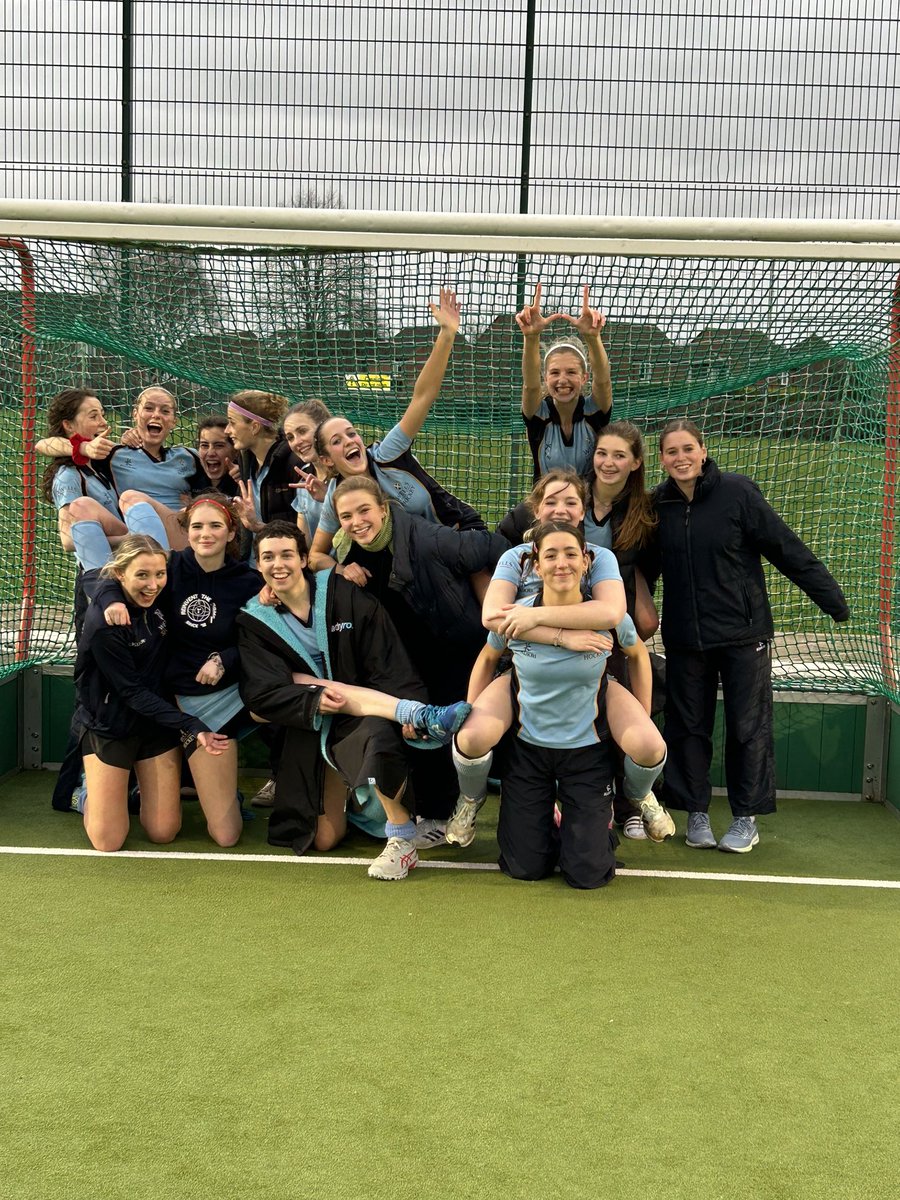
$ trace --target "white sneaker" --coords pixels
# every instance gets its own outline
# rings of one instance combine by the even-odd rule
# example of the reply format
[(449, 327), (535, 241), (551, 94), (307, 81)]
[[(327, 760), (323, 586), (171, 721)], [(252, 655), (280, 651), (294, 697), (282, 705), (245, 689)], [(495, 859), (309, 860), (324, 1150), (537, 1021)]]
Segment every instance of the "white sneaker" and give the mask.
[(652, 842), (660, 843), (675, 833), (675, 822), (667, 811), (661, 806), (652, 792), (639, 802), (644, 826), (648, 837)]
[(420, 818), (417, 822), (416, 831), (413, 843), (417, 849), (427, 849), (446, 844), (446, 833), (447, 823), (436, 819)]
[(646, 840), (647, 836), (641, 816), (633, 815), (626, 819), (623, 825), (623, 834), (625, 838), (632, 840)]
[(270, 779), (266, 783), (253, 797), (250, 804), (255, 807), (273, 807), (275, 803), (276, 784), (274, 780)]
[(475, 823), (477, 814), (485, 801), (485, 796), (478, 800), (474, 800), (460, 794), (455, 808), (450, 820), (446, 825), (445, 839), (448, 844), (455, 845), (465, 848), (471, 844), (475, 837)]
[(409, 872), (418, 865), (418, 856), (416, 847), (413, 841), (397, 837), (390, 837), (384, 849), (368, 868), (368, 874), (370, 878), (388, 881), (400, 880), (406, 878)]

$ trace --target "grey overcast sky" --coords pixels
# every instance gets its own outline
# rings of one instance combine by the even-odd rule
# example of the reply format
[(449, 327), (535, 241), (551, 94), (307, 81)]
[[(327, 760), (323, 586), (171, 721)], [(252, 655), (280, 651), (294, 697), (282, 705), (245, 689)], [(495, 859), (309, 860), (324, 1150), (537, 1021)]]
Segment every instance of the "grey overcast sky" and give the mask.
[[(526, 0), (472, 0), (452, 8), (429, 2), (292, 4), (261, 2), (134, 0), (134, 200), (287, 205), (308, 187), (336, 191), (348, 208), (518, 211)], [(887, 0), (812, 0), (808, 3), (709, 3), (702, 0), (538, 0), (535, 41), (530, 210), (540, 212), (734, 216), (894, 217), (900, 185), (900, 20)], [(121, 4), (112, 0), (3, 0), (3, 192), (8, 196), (114, 200), (120, 197)]]

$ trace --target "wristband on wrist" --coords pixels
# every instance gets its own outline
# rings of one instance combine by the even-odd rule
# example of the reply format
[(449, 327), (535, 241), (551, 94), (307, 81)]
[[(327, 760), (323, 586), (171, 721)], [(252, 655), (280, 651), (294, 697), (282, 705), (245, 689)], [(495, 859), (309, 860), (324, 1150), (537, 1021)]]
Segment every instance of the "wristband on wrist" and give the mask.
[(81, 448), (82, 444), (93, 440), (82, 435), (72, 434), (69, 439), (72, 449), (72, 460), (75, 465), (83, 466), (89, 464), (89, 458), (82, 453)]

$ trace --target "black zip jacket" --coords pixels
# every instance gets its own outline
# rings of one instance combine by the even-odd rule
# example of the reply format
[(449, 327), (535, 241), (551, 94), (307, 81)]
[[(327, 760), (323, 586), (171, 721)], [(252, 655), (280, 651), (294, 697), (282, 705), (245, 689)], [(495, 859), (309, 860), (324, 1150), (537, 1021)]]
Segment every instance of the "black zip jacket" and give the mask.
[[(253, 481), (262, 470), (267, 467), (267, 473), (261, 485), (258, 516), (263, 525), (275, 519), (284, 519), (295, 525), (297, 513), (292, 508), (295, 491), (290, 485), (300, 480), (294, 468), (303, 466), (302, 460), (295, 454), (280, 433), (278, 439), (271, 445), (261, 467), (252, 452), (245, 450), (240, 452), (240, 467), (242, 481)], [(254, 534), (245, 529), (241, 536), (240, 551), (243, 558), (249, 558)]]
[[(229, 686), (238, 681), (239, 656), (237, 646), (236, 617), (248, 600), (262, 589), (263, 582), (259, 573), (245, 562), (227, 559), (217, 571), (207, 572), (198, 565), (194, 551), (189, 547), (169, 554), (168, 580), (160, 601), (171, 639), (165, 678), (166, 687), (176, 695), (203, 695)], [(213, 652), (220, 655), (225, 672), (222, 679), (214, 686), (198, 684), (195, 676)], [(102, 610), (121, 598), (121, 590), (115, 581), (100, 581), (93, 592), (93, 602)]]
[[(763, 556), (837, 622), (850, 616), (845, 596), (828, 570), (767, 503), (757, 485), (745, 475), (722, 473), (710, 458), (696, 483), (692, 502), (688, 502), (673, 479), (666, 480), (652, 492), (659, 520), (655, 546), (663, 581), (662, 635), (666, 646), (702, 650), (772, 638), (774, 627), (761, 560)], [(655, 576), (654, 566), (648, 565), (648, 579)]]
[[(472, 590), (468, 576), (481, 571), (493, 569), (502, 554), (509, 548), (503, 536), (484, 529), (459, 530), (431, 523), (393, 504), (391, 509), (393, 522), (392, 561), (388, 587), (398, 593), (427, 626), (433, 636), (458, 645), (468, 645), (474, 641), (480, 650), (485, 637), (481, 617), (481, 607)], [(355, 562), (364, 566), (374, 556), (354, 544), (344, 563)]]
[(170, 647), (169, 626), (164, 610), (159, 603), (145, 609), (129, 601), (119, 585), (113, 580), (114, 592), (108, 592), (108, 603), (118, 601), (126, 603), (131, 619), (131, 626), (106, 626), (102, 606), (94, 602), (88, 609), (75, 665), (76, 706), (75, 725), (80, 733), (92, 730), (106, 737), (123, 739), (141, 732), (148, 720), (166, 728), (180, 731), (186, 746), (197, 733), (208, 730), (203, 722), (178, 709), (167, 697), (164, 680)]
[[(320, 639), (327, 646), (326, 677), (350, 684), (357, 684), (409, 699), (427, 701), (427, 694), (408, 657), (399, 636), (383, 607), (363, 590), (331, 571), (308, 576), (312, 595), (313, 620)], [(319, 688), (302, 688), (292, 682), (292, 672), (319, 673), (279, 633), (265, 607), (253, 601), (237, 617), (241, 670), (241, 694), (248, 709), (271, 722), (294, 728), (318, 730), (323, 722), (318, 714)], [(283, 611), (278, 605), (272, 611)]]

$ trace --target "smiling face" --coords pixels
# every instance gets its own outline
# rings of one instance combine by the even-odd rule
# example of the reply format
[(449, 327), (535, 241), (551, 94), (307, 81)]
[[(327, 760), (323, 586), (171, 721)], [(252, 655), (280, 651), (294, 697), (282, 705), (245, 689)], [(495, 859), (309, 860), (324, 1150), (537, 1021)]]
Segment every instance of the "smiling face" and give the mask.
[(227, 422), (225, 433), (231, 440), (236, 451), (247, 450), (251, 449), (259, 436), (262, 426), (258, 423), (243, 415), (229, 405), (227, 412)]
[(584, 519), (584, 506), (576, 488), (571, 484), (565, 484), (558, 481), (548, 484), (535, 512), (536, 520), (541, 523), (552, 521), (564, 521), (577, 526)]
[(381, 531), (387, 515), (387, 507), (379, 504), (369, 492), (363, 490), (349, 491), (341, 496), (337, 504), (336, 513), (342, 529), (356, 543), (362, 546), (370, 545)]
[(287, 415), (283, 424), (284, 435), (292, 451), (304, 462), (309, 462), (315, 459), (314, 433), (318, 423), (307, 413), (296, 413)]
[(679, 486), (692, 492), (697, 479), (701, 476), (707, 456), (706, 447), (687, 431), (674, 430), (666, 435), (661, 446), (660, 461), (667, 473)]
[(170, 394), (161, 389), (149, 389), (142, 394), (133, 412), (134, 423), (141, 437), (144, 448), (150, 451), (159, 450), (175, 426), (177, 415), (176, 405)]
[(574, 404), (578, 399), (587, 380), (587, 373), (579, 356), (571, 350), (562, 350), (550, 355), (545, 362), (544, 371), (544, 384), (548, 396), (557, 404)]
[(300, 554), (297, 543), (292, 537), (270, 537), (262, 540), (259, 544), (257, 555), (257, 565), (266, 584), (280, 596), (288, 595), (305, 585), (303, 570), (306, 565), (307, 557)]
[(209, 426), (200, 430), (198, 442), (198, 454), (204, 471), (211, 482), (217, 483), (226, 475), (234, 460), (234, 447), (223, 429), (217, 426)]
[(601, 435), (597, 442), (593, 457), (593, 467), (596, 479), (601, 483), (619, 491), (626, 483), (630, 474), (640, 467), (642, 460), (634, 455), (626, 439), (613, 435)]
[(320, 459), (326, 466), (330, 466), (343, 478), (369, 473), (364, 441), (352, 424), (342, 417), (337, 417), (325, 422), (320, 435), (323, 448)]
[(97, 397), (88, 396), (81, 403), (73, 419), (62, 421), (64, 431), (67, 436), (75, 434), (84, 438), (92, 439), (107, 428), (107, 423), (101, 402)]
[(138, 555), (120, 572), (116, 572), (116, 577), (129, 600), (136, 605), (149, 608), (154, 602), (167, 583), (167, 564), (165, 556), (160, 554), (143, 553)]
[(545, 590), (561, 594), (569, 594), (579, 591), (582, 578), (588, 568), (589, 562), (576, 537), (572, 533), (558, 531), (550, 533), (542, 540), (534, 570), (541, 576)]
[(227, 545), (235, 538), (235, 530), (230, 527), (226, 515), (218, 504), (198, 503), (191, 510), (188, 527), (188, 542), (198, 560), (202, 560), (207, 565), (212, 562), (221, 565), (224, 560)]

